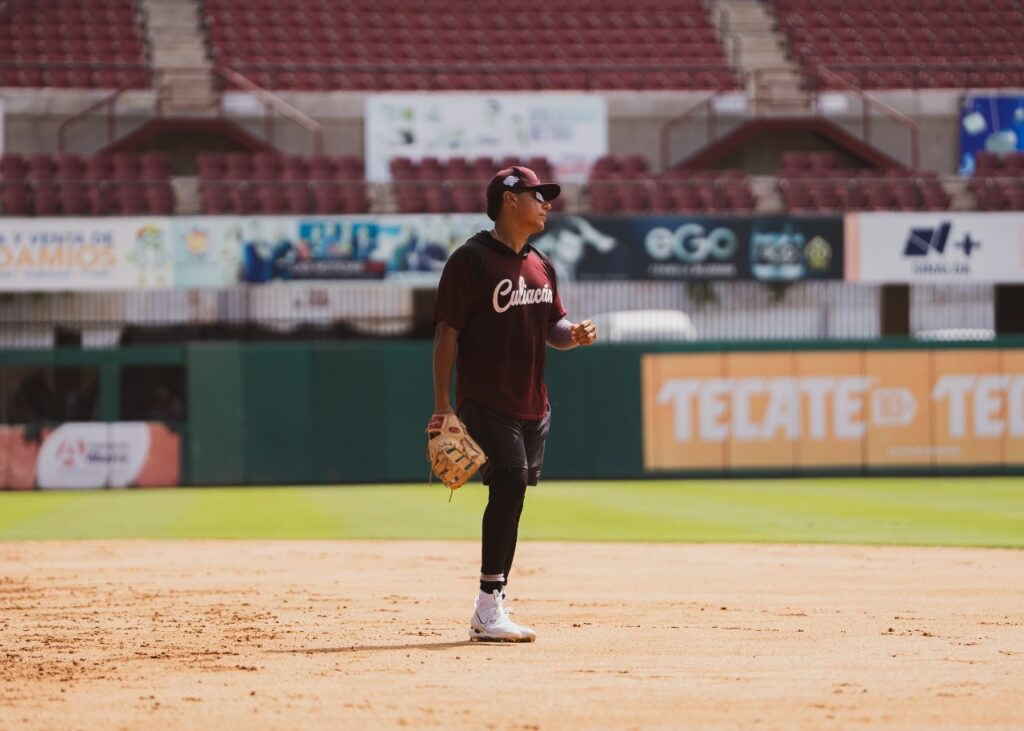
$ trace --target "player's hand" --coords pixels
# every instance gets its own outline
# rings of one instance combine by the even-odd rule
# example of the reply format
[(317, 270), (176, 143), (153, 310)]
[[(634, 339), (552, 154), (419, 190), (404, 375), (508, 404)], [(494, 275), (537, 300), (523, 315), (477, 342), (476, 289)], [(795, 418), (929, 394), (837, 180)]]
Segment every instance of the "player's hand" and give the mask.
[(597, 329), (593, 322), (589, 320), (585, 320), (573, 325), (571, 331), (573, 342), (577, 345), (583, 346), (593, 344), (597, 339)]

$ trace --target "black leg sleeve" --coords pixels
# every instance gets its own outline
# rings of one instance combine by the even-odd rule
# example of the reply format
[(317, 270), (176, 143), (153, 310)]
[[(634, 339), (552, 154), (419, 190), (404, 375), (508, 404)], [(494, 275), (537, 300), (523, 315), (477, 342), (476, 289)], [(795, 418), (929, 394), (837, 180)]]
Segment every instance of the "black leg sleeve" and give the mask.
[(527, 474), (525, 470), (498, 470), (491, 476), (488, 503), (484, 512), (482, 524), (482, 550), (481, 573), (485, 575), (506, 574), (511, 568), (517, 537), (519, 519), (521, 515), (526, 491)]

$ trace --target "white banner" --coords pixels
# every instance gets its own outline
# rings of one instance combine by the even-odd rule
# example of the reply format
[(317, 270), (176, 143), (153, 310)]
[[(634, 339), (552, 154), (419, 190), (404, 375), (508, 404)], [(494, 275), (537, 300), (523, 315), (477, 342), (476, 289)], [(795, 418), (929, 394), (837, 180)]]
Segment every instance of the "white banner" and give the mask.
[(846, 216), (846, 280), (879, 283), (927, 283), (972, 282), (1007, 283), (1024, 281), (1024, 213), (904, 213), (854, 213)]
[(555, 179), (560, 182), (585, 182), (594, 160), (607, 153), (607, 106), (603, 97), (586, 94), (385, 94), (368, 96), (365, 109), (365, 155), (367, 179), (376, 182), (390, 181), (390, 160), (396, 157), (418, 159), (429, 156), (445, 160), (452, 157), (470, 158), (486, 156), (499, 159), (508, 155), (524, 159), (534, 156), (545, 157), (551, 162)]
[(100, 423), (96, 422), (69, 422), (60, 426), (45, 438), (37, 456), (37, 483), (40, 488), (91, 489), (106, 487), (123, 488), (135, 483), (150, 455), (150, 426), (143, 422)]
[(106, 218), (0, 218), (0, 291), (43, 291), (160, 288), (174, 286), (174, 263), (169, 219), (157, 217), (135, 218), (110, 217)]

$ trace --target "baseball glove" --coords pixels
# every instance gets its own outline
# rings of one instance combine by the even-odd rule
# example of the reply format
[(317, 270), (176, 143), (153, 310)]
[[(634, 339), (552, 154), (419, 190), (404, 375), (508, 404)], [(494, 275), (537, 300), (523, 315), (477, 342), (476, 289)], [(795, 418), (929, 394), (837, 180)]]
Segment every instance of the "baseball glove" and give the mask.
[(468, 481), (486, 461), (486, 456), (476, 441), (472, 439), (462, 422), (453, 414), (435, 415), (431, 417), (426, 430), (428, 435), (427, 456), (434, 474), (453, 492)]

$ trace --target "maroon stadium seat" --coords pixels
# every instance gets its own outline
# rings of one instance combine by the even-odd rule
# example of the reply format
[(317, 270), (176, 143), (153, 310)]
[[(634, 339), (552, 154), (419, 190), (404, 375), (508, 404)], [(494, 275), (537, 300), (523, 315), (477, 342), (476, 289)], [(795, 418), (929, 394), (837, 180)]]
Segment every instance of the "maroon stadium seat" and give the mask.
[[(739, 88), (704, 4), (678, 1), (632, 4), (627, 13), (595, 2), (578, 7), (571, 3), (548, 4), (539, 15), (534, 7), (502, 6), (499, 10), (484, 4), (401, 3), (390, 9), (378, 3), (360, 5), (319, 2), (276, 3), (271, 7), (207, 0), (203, 5), (212, 57), (231, 64), (260, 85), (280, 89), (419, 90), (551, 89), (624, 88)], [(594, 63), (617, 65), (621, 71), (587, 73), (570, 65)], [(542, 75), (523, 67), (522, 58), (545, 58)], [(500, 63), (503, 58), (518, 59), (484, 74), (478, 65)], [(636, 69), (637, 64), (665, 63), (665, 71)], [(259, 69), (261, 63), (282, 64), (276, 69)], [(503, 28), (500, 37), (494, 38), (492, 28)], [(428, 64), (437, 66), (429, 73), (422, 68)]]
[[(84, 88), (92, 86), (112, 88), (125, 85), (145, 87), (150, 83), (145, 67), (142, 46), (143, 30), (133, 0), (110, 0), (106, 2), (8, 2), (0, 13), (0, 40), (0, 57), (21, 66), (3, 71), (3, 84), (31, 87)], [(130, 64), (121, 71), (103, 69), (99, 63)]]
[(832, 81), (817, 72), (821, 65), (829, 65), (835, 73), (856, 85), (868, 88), (917, 88), (1018, 87), (1024, 84), (1023, 72), (1019, 64), (1019, 48), (1004, 46), (1003, 39), (1012, 44), (1013, 34), (1006, 31), (1024, 25), (1024, 8), (1011, 2), (979, 5), (951, 2), (922, 8), (920, 4), (910, 3), (894, 9), (886, 0), (855, 0), (834, 8), (821, 8), (820, 4), (773, 0), (777, 25), (789, 41), (792, 55), (798, 62), (808, 83), (832, 85)]
[(79, 182), (69, 181), (64, 180), (59, 185), (59, 193), (61, 210), (66, 215), (86, 215), (90, 212), (87, 191), (87, 184)]

